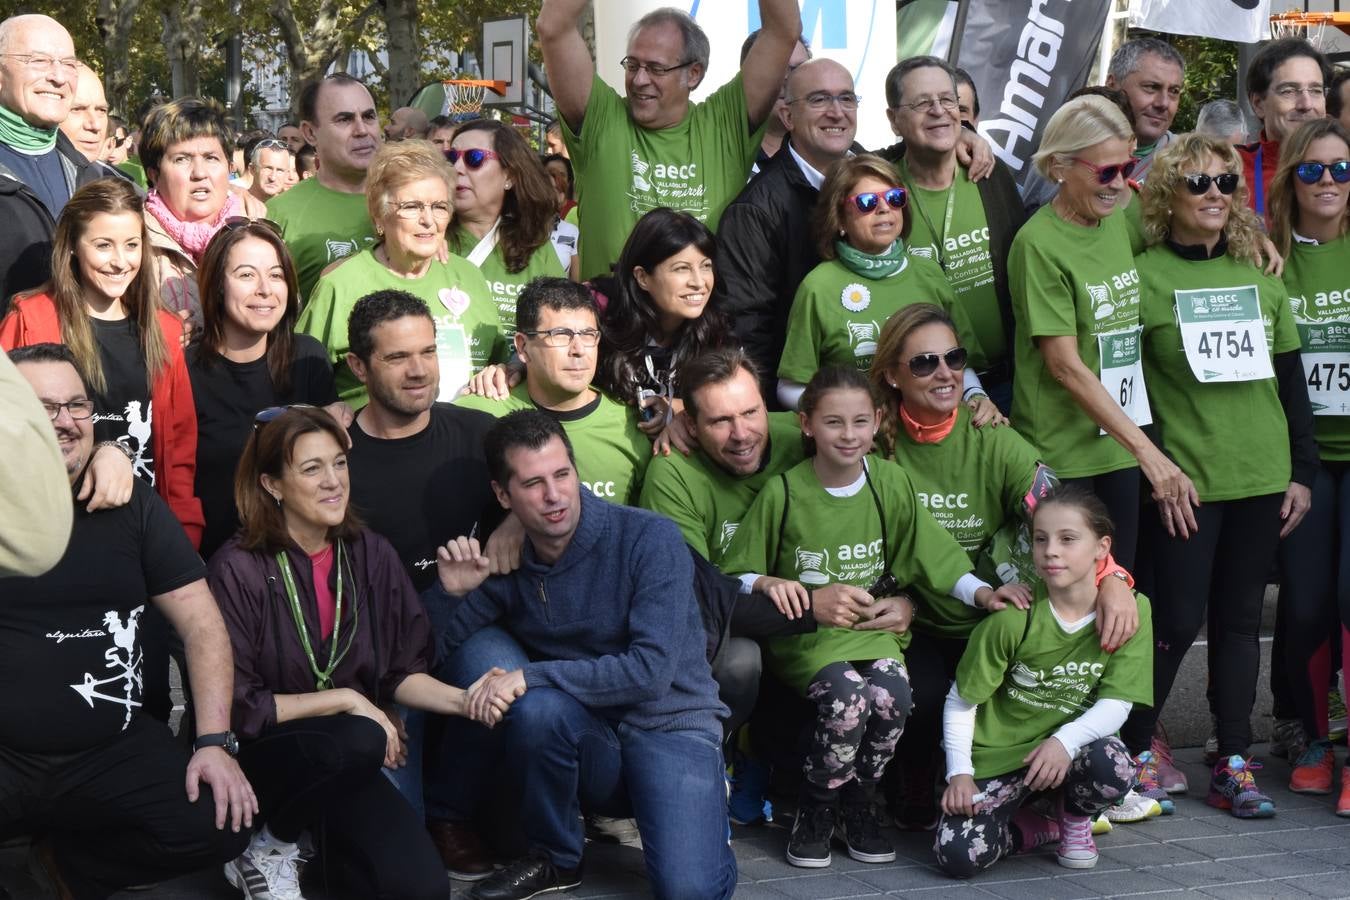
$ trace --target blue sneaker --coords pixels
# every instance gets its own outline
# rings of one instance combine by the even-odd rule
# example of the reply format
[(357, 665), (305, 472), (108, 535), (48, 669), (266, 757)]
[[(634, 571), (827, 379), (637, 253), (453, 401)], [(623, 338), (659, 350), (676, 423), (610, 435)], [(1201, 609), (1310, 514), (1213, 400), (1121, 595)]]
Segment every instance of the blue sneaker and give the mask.
[(739, 825), (753, 825), (773, 821), (773, 805), (766, 797), (770, 771), (766, 765), (743, 754), (736, 754), (732, 769), (730, 794), (728, 808), (731, 821)]
[(1150, 749), (1141, 753), (1135, 759), (1137, 768), (1134, 792), (1140, 797), (1156, 801), (1163, 815), (1174, 814), (1175, 804), (1160, 783), (1159, 760)]
[(1212, 807), (1229, 810), (1237, 818), (1265, 818), (1274, 816), (1276, 811), (1273, 801), (1258, 790), (1252, 772), (1261, 765), (1245, 759), (1239, 755), (1233, 755), (1215, 766), (1206, 803)]

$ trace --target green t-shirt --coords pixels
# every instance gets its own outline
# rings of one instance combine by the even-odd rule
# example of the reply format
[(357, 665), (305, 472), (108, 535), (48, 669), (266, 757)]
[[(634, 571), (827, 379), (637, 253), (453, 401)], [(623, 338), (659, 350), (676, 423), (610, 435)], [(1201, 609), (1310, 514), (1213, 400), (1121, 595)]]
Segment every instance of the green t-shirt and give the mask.
[[(917, 443), (901, 426), (896, 438), (895, 460), (910, 476), (918, 497), (939, 524), (959, 543), (979, 577), (993, 584), (1002, 583), (987, 552), (991, 539), (1008, 522), (1021, 522), (1024, 500), (1036, 477), (1040, 455), (1016, 431), (1006, 426), (974, 428), (964, 403), (959, 405), (957, 421), (948, 436), (934, 443)], [(948, 637), (965, 637), (985, 614), (946, 594), (918, 590), (922, 596), (915, 615), (915, 629)]]
[(987, 779), (1024, 768), (1023, 758), (1063, 725), (1074, 720), (1102, 698), (1148, 705), (1153, 703), (1151, 606), (1143, 595), (1136, 593), (1140, 627), (1130, 640), (1113, 654), (1102, 650), (1096, 629), (1090, 621), (1069, 634), (1055, 616), (1043, 585), (1037, 585), (1031, 609), (1024, 611), (1011, 606), (987, 616), (974, 629), (956, 671), (956, 683), (960, 696), (968, 703), (978, 705), (972, 752), (976, 779)]
[(1062, 477), (1073, 478), (1098, 475), (1138, 465), (1134, 457), (1111, 437), (1101, 434), (1098, 426), (1076, 403), (1066, 388), (1052, 375), (1034, 339), (1055, 336), (1075, 336), (1080, 358), (1094, 374), (1101, 375), (1098, 335), (1135, 329), (1139, 323), (1139, 280), (1123, 216), (1110, 215), (1094, 229), (1065, 222), (1045, 205), (1018, 231), (1009, 254), (1009, 280), (1017, 337), (1014, 349), (1015, 364), (1012, 422), (1030, 443), (1041, 450), (1045, 461)]
[[(868, 589), (886, 572), (892, 572), (901, 585), (920, 585), (934, 593), (947, 593), (972, 567), (966, 555), (917, 500), (914, 487), (904, 470), (890, 461), (870, 457), (868, 463), (870, 485), (847, 497), (834, 497), (820, 483), (810, 459), (802, 461), (781, 476), (768, 481), (744, 516), (720, 565), (729, 574), (758, 573), (796, 580), (810, 588), (838, 582)], [(803, 693), (816, 673), (833, 662), (901, 658), (910, 635), (826, 627), (809, 634), (771, 639), (766, 645), (770, 668), (789, 686)]]
[(124, 162), (117, 164), (116, 168), (128, 176), (139, 186), (143, 189), (149, 188), (144, 167), (137, 156), (129, 156)]
[(433, 259), (426, 274), (417, 280), (400, 277), (376, 260), (373, 250), (362, 250), (320, 279), (297, 322), (296, 330), (316, 337), (325, 347), (333, 364), (339, 397), (358, 410), (368, 402), (366, 390), (347, 365), (349, 315), (359, 299), (375, 291), (393, 289), (410, 293), (427, 302), (436, 325), (440, 364), (440, 400), (452, 400), (471, 375), (490, 363), (506, 361), (508, 348), (500, 332), (495, 309), (481, 272), (465, 259), (452, 255), (445, 264)]
[[(515, 333), (516, 303), (520, 291), (534, 279), (540, 277), (567, 277), (551, 239), (534, 250), (524, 269), (515, 273), (508, 273), (500, 242), (479, 267), (485, 278), (498, 312), (499, 324), (504, 337), (509, 342)], [(461, 227), (450, 238), (450, 251), (466, 258), (478, 244), (478, 239)]]
[[(626, 505), (636, 504), (644, 473), (652, 456), (652, 442), (638, 429), (635, 407), (618, 403), (597, 390), (597, 398), (594, 403), (575, 411), (550, 413), (559, 421), (573, 446), (579, 476), (583, 483), (595, 496)], [(498, 418), (518, 410), (539, 408), (529, 396), (526, 383), (522, 380), (504, 400), (492, 400), (476, 395), (465, 395), (455, 400), (455, 404), (484, 411)]]
[(1165, 245), (1156, 245), (1138, 258), (1143, 294), (1142, 319), (1144, 327), (1142, 356), (1159, 446), (1191, 477), (1202, 502), (1238, 499), (1286, 491), (1291, 473), (1289, 433), (1275, 378), (1202, 384), (1197, 380), (1184, 353), (1174, 291), (1254, 287), (1258, 294), (1266, 341), (1257, 353), (1277, 354), (1299, 349), (1299, 339), (1284, 282), (1228, 255), (1204, 261), (1186, 261)]
[(295, 262), (301, 303), (308, 302), (324, 268), (336, 260), (351, 256), (371, 247), (376, 241), (374, 227), (369, 217), (365, 193), (342, 193), (324, 187), (316, 177), (302, 181), (267, 202), (267, 216), (281, 227), (282, 235)]
[(1315, 435), (1322, 460), (1350, 461), (1350, 408), (1337, 401), (1343, 396), (1343, 403), (1350, 403), (1350, 279), (1347, 275), (1347, 264), (1350, 260), (1350, 234), (1323, 244), (1295, 242), (1285, 262), (1283, 281), (1289, 293), (1295, 323), (1300, 336), (1303, 362), (1314, 410)]
[(745, 513), (766, 482), (800, 462), (804, 456), (798, 419), (794, 413), (769, 413), (769, 442), (762, 467), (758, 472), (744, 476), (732, 475), (698, 451), (687, 457), (679, 453), (655, 457), (649, 465), (643, 482), (639, 505), (670, 518), (680, 529), (687, 543), (715, 565), (719, 565)]
[[(882, 329), (889, 316), (906, 306), (921, 302), (937, 304), (952, 314), (962, 343), (969, 349), (977, 346), (963, 308), (955, 306), (952, 288), (936, 263), (921, 257), (905, 257), (905, 267), (887, 279), (871, 280), (853, 273), (837, 259), (820, 263), (803, 279), (796, 292), (788, 318), (785, 341), (778, 370), (779, 377), (805, 385), (819, 369), (831, 365), (855, 367), (865, 372), (870, 368)], [(971, 365), (983, 367), (972, 350)]]
[(1136, 257), (1146, 249), (1146, 241), (1143, 229), (1142, 216), (1142, 197), (1135, 193), (1131, 192), (1130, 201), (1120, 212), (1127, 227), (1132, 252)]
[(765, 124), (752, 133), (740, 73), (700, 103), (691, 103), (685, 119), (670, 128), (650, 130), (633, 123), (626, 101), (598, 75), (593, 79), (580, 135), (574, 134), (564, 119), (561, 130), (575, 168), (581, 247), (581, 276), (584, 280), (609, 273), (636, 222), (647, 212), (660, 206), (688, 212), (715, 230), (722, 211), (742, 190), (759, 148)]
[(979, 190), (963, 167), (957, 166), (954, 184), (946, 190), (930, 191), (913, 185), (903, 164), (899, 171), (911, 198), (907, 212), (912, 227), (906, 245), (908, 254), (938, 262), (951, 286), (958, 304), (963, 307), (971, 323), (980, 353), (992, 366), (1005, 362), (1009, 351), (995, 283), (988, 224)]

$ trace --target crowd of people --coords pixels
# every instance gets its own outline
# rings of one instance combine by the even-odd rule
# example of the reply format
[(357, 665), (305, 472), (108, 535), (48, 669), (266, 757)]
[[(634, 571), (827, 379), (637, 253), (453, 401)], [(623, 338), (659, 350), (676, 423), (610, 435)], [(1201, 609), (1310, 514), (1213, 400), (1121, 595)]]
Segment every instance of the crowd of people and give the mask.
[[(1336, 670), (1350, 659), (1350, 407), (1350, 134), (1340, 116), (1345, 76), (1302, 39), (1265, 44), (1247, 72), (1254, 129), (1227, 100), (1206, 105), (1193, 133), (1173, 133), (1186, 62), (1167, 42), (1141, 37), (1115, 51), (1106, 85), (1082, 88), (1051, 115), (1034, 158), (1036, 177), (1021, 188), (975, 130), (980, 103), (969, 75), (929, 56), (901, 60), (878, 86), (897, 144), (869, 152), (855, 141), (861, 98), (847, 68), (809, 52), (795, 0), (764, 0), (738, 74), (696, 104), (710, 39), (687, 14), (662, 8), (632, 25), (621, 93), (599, 78), (580, 28), (586, 0), (544, 0), (536, 30), (559, 118), (541, 155), (510, 123), (380, 110), (360, 80), (334, 73), (305, 88), (295, 125), (237, 136), (214, 101), (185, 96), (118, 120), (62, 23), (38, 14), (0, 21), (0, 472), (0, 679), (0, 835), (29, 835), (34, 863), (58, 897), (96, 898), (212, 865), (252, 900), (297, 900), (311, 878), (367, 898), (446, 898), (448, 873), (480, 900), (517, 900), (580, 885), (587, 837), (639, 834), (652, 893), (663, 898), (731, 897), (738, 881), (729, 825), (763, 822), (784, 792), (796, 798), (785, 858), (801, 868), (828, 867), (834, 848), (865, 864), (896, 860), (885, 826), (933, 831), (936, 864), (958, 879), (1044, 844), (1070, 869), (1097, 864), (1096, 834), (1171, 811), (1189, 787), (1159, 722), (1183, 660), (1208, 618), (1209, 804), (1245, 819), (1275, 815), (1250, 754), (1266, 583), (1280, 584), (1272, 671), (1276, 736), (1292, 791), (1335, 792)], [(170, 667), (183, 673), (184, 711), (171, 731)], [(1350, 817), (1350, 767), (1341, 768), (1336, 814)]]

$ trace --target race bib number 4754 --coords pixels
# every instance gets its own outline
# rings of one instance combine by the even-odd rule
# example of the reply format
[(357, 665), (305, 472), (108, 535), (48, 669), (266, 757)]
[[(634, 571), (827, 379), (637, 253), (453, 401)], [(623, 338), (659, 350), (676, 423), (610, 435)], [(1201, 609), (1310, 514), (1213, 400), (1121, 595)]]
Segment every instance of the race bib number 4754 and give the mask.
[(1241, 287), (1174, 291), (1175, 304), (1185, 355), (1196, 380), (1204, 383), (1251, 381), (1274, 377), (1259, 301), (1259, 293), (1255, 284)]

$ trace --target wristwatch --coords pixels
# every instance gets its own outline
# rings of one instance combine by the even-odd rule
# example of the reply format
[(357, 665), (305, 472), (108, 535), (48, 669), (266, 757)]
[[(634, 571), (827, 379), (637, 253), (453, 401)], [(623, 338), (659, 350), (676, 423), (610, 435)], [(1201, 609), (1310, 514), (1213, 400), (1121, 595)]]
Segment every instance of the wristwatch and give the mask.
[(194, 752), (207, 747), (221, 747), (232, 757), (237, 756), (239, 751), (239, 743), (235, 734), (231, 731), (201, 735), (193, 743)]
[(93, 452), (96, 453), (100, 449), (104, 447), (111, 447), (116, 449), (126, 456), (129, 461), (135, 463), (135, 453), (125, 444), (116, 440), (105, 440), (95, 445)]

